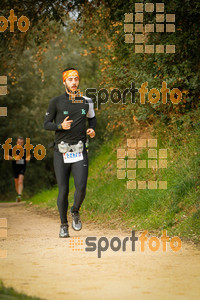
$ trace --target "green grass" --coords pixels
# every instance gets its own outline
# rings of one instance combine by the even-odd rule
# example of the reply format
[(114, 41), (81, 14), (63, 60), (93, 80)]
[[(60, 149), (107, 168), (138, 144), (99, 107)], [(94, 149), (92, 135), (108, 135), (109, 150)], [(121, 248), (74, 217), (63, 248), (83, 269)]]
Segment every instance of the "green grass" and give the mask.
[[(158, 235), (165, 228), (170, 234), (174, 234), (196, 241), (200, 241), (200, 206), (199, 169), (200, 163), (199, 148), (200, 132), (199, 127), (195, 126), (190, 130), (186, 127), (181, 131), (174, 127), (173, 130), (159, 127), (155, 129), (154, 134), (158, 141), (158, 148), (164, 148), (168, 149), (168, 165), (167, 169), (162, 169), (152, 172), (152, 169), (137, 169), (137, 180), (166, 180), (168, 183), (167, 190), (127, 190), (126, 185), (127, 179), (117, 179), (117, 148), (122, 147), (122, 138), (118, 137), (102, 145), (101, 149), (94, 155), (89, 165), (89, 174), (86, 198), (83, 203), (81, 212), (84, 220), (96, 222), (100, 224), (106, 224), (111, 227), (125, 227), (132, 228), (136, 230), (143, 230), (156, 231)], [(36, 195), (29, 200), (34, 204), (50, 207), (56, 207), (57, 188), (55, 188)], [(69, 202), (72, 206), (74, 189), (73, 178), (70, 178), (70, 185)], [(140, 159), (147, 159), (147, 149), (140, 153)]]
[(47, 206), (50, 208), (55, 206), (55, 204), (57, 196), (58, 191), (57, 187), (55, 187), (49, 190), (44, 190), (40, 192), (33, 196), (30, 200), (31, 202), (42, 207)]
[(4, 282), (0, 281), (0, 300), (40, 300), (41, 298), (34, 297), (30, 297), (24, 294), (19, 293), (17, 292), (12, 288), (6, 288), (3, 283)]

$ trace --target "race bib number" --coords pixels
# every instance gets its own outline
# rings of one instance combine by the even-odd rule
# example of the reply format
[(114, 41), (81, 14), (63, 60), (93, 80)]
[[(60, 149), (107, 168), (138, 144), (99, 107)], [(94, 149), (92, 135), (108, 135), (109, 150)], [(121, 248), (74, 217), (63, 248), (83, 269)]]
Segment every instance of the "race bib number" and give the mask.
[(83, 153), (81, 152), (67, 152), (63, 154), (64, 163), (72, 163), (83, 160)]
[(16, 164), (23, 165), (24, 163), (24, 159), (19, 159), (21, 160), (16, 160)]

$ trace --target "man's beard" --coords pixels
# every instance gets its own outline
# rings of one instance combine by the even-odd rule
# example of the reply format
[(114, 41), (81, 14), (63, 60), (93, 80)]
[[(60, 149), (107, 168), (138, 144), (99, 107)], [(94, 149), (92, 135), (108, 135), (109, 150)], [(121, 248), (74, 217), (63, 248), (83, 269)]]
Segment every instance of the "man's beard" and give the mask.
[(66, 84), (65, 83), (65, 87), (68, 92), (68, 93), (73, 94), (77, 94), (78, 93), (78, 86), (76, 91), (74, 91), (70, 90)]

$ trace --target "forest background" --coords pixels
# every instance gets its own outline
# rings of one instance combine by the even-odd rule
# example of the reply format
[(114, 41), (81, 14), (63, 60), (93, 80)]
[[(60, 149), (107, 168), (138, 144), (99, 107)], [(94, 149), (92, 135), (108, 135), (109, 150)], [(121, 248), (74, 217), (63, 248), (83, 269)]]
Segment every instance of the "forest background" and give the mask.
[[(56, 183), (53, 167), (53, 150), (49, 146), (53, 139), (53, 134), (44, 130), (43, 125), (44, 117), (50, 99), (64, 92), (62, 81), (62, 69), (69, 67), (78, 68), (80, 75), (80, 90), (85, 94), (86, 88), (107, 89), (109, 93), (115, 88), (122, 91), (130, 87), (132, 81), (138, 89), (147, 80), (149, 89), (154, 88), (160, 89), (164, 80), (170, 89), (177, 88), (182, 92), (182, 101), (176, 105), (169, 100), (165, 105), (161, 100), (156, 104), (151, 104), (146, 97), (146, 104), (140, 104), (139, 93), (136, 94), (134, 105), (128, 95), (125, 104), (108, 102), (95, 111), (98, 122), (95, 139), (90, 141), (91, 179), (88, 183), (88, 197), (84, 208), (91, 211), (90, 217), (99, 220), (117, 211), (120, 215), (119, 219), (135, 225), (139, 228), (158, 229), (165, 228), (197, 240), (200, 232), (200, 211), (199, 166), (200, 162), (199, 149), (199, 104), (200, 90), (199, 75), (200, 57), (199, 53), (200, 1), (177, 0), (161, 1), (165, 6), (165, 13), (175, 14), (175, 33), (150, 33), (146, 38), (148, 44), (175, 45), (175, 54), (163, 53), (159, 54), (135, 53), (133, 44), (125, 43), (124, 20), (126, 13), (134, 13), (135, 3), (150, 3), (146, 1), (103, 1), (99, 0), (81, 1), (1, 1), (0, 6), (1, 15), (9, 18), (11, 8), (17, 17), (26, 16), (30, 21), (30, 26), (26, 33), (19, 32), (16, 22), (14, 33), (8, 29), (0, 33), (1, 75), (7, 76), (8, 94), (0, 97), (0, 107), (7, 106), (8, 113), (7, 117), (0, 117), (0, 144), (2, 145), (8, 137), (14, 138), (12, 143), (14, 147), (18, 135), (30, 138), (32, 145), (42, 144), (48, 150), (44, 160), (38, 161), (32, 156), (25, 178), (25, 197), (32, 200), (41, 198), (41, 193), (55, 187)], [(165, 176), (168, 181), (168, 191), (127, 191), (126, 180), (118, 180), (116, 152), (129, 138), (140, 138), (144, 132), (158, 140), (159, 147), (169, 149), (168, 168), (156, 176)], [(10, 162), (4, 160), (2, 148), (0, 154), (1, 178), (0, 182), (1, 200), (4, 201), (12, 198), (14, 194), (14, 184)], [(156, 12), (144, 13), (144, 22), (156, 24)], [(55, 195), (46, 197), (50, 206), (56, 206)], [(145, 158), (145, 151), (140, 158)]]

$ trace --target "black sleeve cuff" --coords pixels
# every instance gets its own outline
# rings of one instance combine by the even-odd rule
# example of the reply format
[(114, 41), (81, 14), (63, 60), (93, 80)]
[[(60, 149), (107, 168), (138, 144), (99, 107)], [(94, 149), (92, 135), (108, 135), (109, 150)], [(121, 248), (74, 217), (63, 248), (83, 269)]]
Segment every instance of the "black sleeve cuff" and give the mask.
[(92, 117), (94, 118), (88, 118), (88, 122), (89, 128), (93, 128), (91, 129), (95, 130), (96, 124), (96, 117)]

